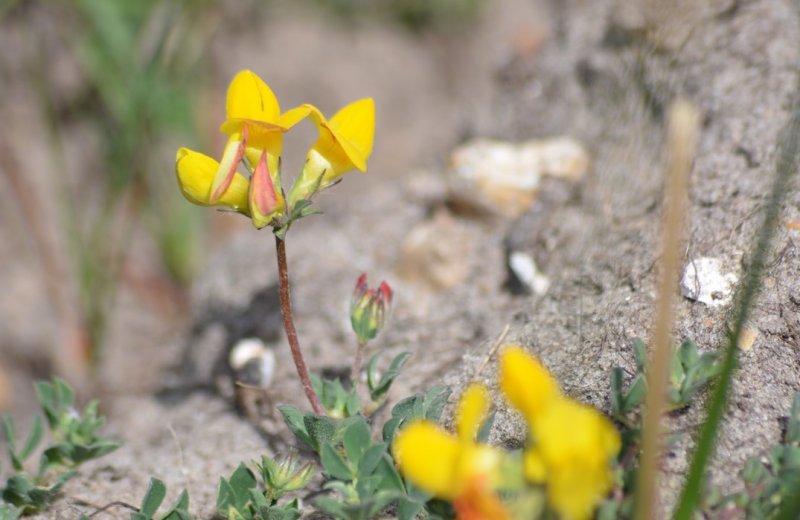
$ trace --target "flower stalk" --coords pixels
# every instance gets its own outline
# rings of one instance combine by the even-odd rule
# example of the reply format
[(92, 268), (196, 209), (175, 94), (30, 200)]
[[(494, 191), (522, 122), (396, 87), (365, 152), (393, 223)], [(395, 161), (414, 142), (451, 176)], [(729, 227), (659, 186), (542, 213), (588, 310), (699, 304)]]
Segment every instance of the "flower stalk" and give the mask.
[(318, 415), (325, 415), (324, 410), (319, 399), (312, 386), (307, 368), (301, 351), (294, 322), (289, 289), (288, 268), (286, 259), (285, 240), (275, 236), (279, 279), (279, 297), (282, 317), (293, 360), (297, 370), (302, 386), (314, 412)]

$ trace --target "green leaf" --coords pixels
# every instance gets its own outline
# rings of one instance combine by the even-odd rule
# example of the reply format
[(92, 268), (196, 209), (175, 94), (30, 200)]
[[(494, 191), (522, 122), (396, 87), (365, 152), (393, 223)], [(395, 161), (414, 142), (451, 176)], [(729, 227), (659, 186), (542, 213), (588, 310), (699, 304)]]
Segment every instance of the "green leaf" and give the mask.
[(424, 506), (424, 502), (421, 502), (404, 497), (399, 499), (397, 509), (398, 520), (413, 520), (422, 510)]
[(390, 503), (398, 499), (401, 495), (398, 493), (390, 491), (380, 491), (373, 495), (369, 503), (369, 507), (367, 513), (367, 518), (372, 518), (374, 517), (383, 510), (390, 505)]
[(362, 456), (367, 449), (372, 443), (370, 430), (364, 418), (359, 416), (359, 420), (353, 423), (345, 432), (343, 438), (343, 446), (348, 459), (354, 467), (358, 467)]
[(670, 374), (669, 381), (673, 388), (680, 389), (683, 381), (685, 380), (685, 369), (691, 365), (684, 365), (682, 362), (678, 353), (674, 352), (673, 351), (670, 363)]
[(409, 352), (403, 352), (394, 358), (387, 370), (383, 374), (378, 382), (374, 387), (370, 384), (370, 396), (373, 401), (378, 401), (386, 395), (395, 379), (400, 373), (403, 367), (411, 355)]
[(615, 417), (619, 417), (623, 415), (623, 378), (624, 374), (621, 367), (613, 367), (611, 374), (611, 414)]
[(692, 341), (687, 340), (683, 342), (679, 348), (679, 357), (681, 362), (684, 367), (688, 367), (696, 364), (699, 358), (698, 350), (696, 344)]
[(163, 501), (166, 495), (166, 487), (162, 480), (155, 478), (151, 478), (140, 508), (140, 512), (148, 518), (152, 518), (153, 517)]
[(161, 520), (188, 520), (193, 517), (188, 513), (189, 503), (189, 497), (188, 492), (184, 489), (170, 508), (162, 517)]
[(747, 487), (753, 487), (766, 477), (766, 472), (758, 457), (751, 457), (746, 462), (741, 472), (742, 479)]
[(10, 504), (0, 503), (0, 520), (18, 520), (22, 515), (22, 509), (14, 506)]
[(216, 509), (219, 514), (227, 516), (228, 510), (235, 507), (235, 496), (232, 488), (228, 481), (222, 477), (220, 477), (216, 503)]
[(439, 421), (449, 398), (452, 392), (450, 388), (444, 385), (436, 385), (429, 390), (425, 397), (425, 407), (426, 409), (424, 418), (435, 422)]
[(231, 488), (233, 492), (236, 508), (242, 510), (250, 499), (250, 489), (257, 487), (257, 482), (254, 475), (250, 469), (242, 463), (240, 464), (231, 476), (229, 482)]
[(360, 479), (373, 474), (387, 451), (388, 445), (387, 443), (378, 443), (367, 448), (362, 455), (358, 468), (358, 478)]
[(321, 447), (329, 441), (333, 436), (336, 429), (334, 424), (330, 418), (309, 413), (303, 417), (303, 423), (310, 439), (310, 445), (315, 452), (319, 453)]
[(285, 506), (279, 506), (275, 505), (268, 508), (266, 518), (265, 520), (296, 520), (301, 517), (301, 512), (295, 507)]
[(379, 474), (383, 476), (383, 479), (377, 487), (382, 490), (395, 491), (402, 493), (405, 493), (405, 487), (402, 479), (396, 469), (393, 461), (389, 454), (385, 453), (375, 470), (375, 474)]
[(646, 383), (642, 374), (638, 374), (634, 379), (625, 397), (623, 408), (623, 414), (633, 411), (643, 403), (646, 391)]
[(313, 443), (304, 423), (304, 415), (297, 409), (288, 405), (278, 406), (278, 409), (282, 415), (287, 426), (297, 439), (314, 449)]
[(345, 407), (345, 411), (347, 416), (355, 416), (361, 413), (362, 409), (361, 401), (355, 388), (349, 393)]
[(496, 415), (496, 411), (492, 411), (482, 424), (477, 434), (477, 441), (480, 443), (487, 443), (494, 421)]
[(2, 417), (3, 428), (7, 446), (8, 455), (13, 468), (17, 471), (23, 471), (23, 461), (17, 456), (16, 449), (16, 430), (13, 417), (7, 415)]
[(632, 343), (634, 353), (634, 357), (636, 364), (637, 373), (644, 374), (648, 359), (647, 352), (647, 348), (645, 342), (640, 338), (633, 338)]
[(794, 397), (786, 432), (785, 439), (785, 444), (791, 444), (800, 443), (800, 393), (796, 393)]
[(42, 440), (43, 432), (43, 426), (41, 417), (37, 415), (34, 418), (31, 432), (26, 441), (25, 445), (19, 453), (18, 456), (21, 461), (27, 460)]
[(320, 461), (325, 471), (333, 478), (346, 481), (354, 479), (353, 472), (344, 459), (329, 443), (325, 443), (322, 447), (320, 455)]
[(321, 511), (331, 515), (338, 519), (345, 519), (349, 518), (346, 512), (344, 505), (340, 501), (328, 496), (323, 496), (314, 500), (314, 506)]

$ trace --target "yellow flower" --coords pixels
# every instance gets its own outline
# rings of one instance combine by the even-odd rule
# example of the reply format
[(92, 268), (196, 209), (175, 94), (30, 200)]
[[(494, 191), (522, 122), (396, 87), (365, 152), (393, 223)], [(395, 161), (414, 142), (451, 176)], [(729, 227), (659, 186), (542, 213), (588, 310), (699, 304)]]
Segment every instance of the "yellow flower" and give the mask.
[(394, 442), (393, 450), (401, 471), (410, 481), (428, 493), (452, 502), (460, 520), (502, 520), (509, 516), (493, 491), (500, 478), (501, 453), (492, 447), (476, 443), (475, 438), (488, 412), (490, 403), (488, 393), (482, 386), (474, 384), (467, 389), (459, 402), (456, 414), (456, 436), (450, 434), (432, 422), (424, 420), (414, 422), (400, 432)]
[(562, 394), (553, 378), (541, 364), (517, 345), (509, 345), (501, 356), (500, 377), (501, 386), (512, 405), (521, 411), (528, 421), (532, 442), (525, 454), (525, 477), (534, 482), (546, 485), (549, 505), (564, 519), (579, 520), (590, 518), (596, 506), (610, 490), (613, 482), (612, 462), (620, 448), (620, 437), (610, 420), (593, 408), (570, 399)]
[(319, 130), (319, 137), (308, 152), (303, 170), (291, 189), (289, 196), (289, 203), (292, 207), (299, 199), (309, 199), (318, 191), (333, 185), (344, 174), (355, 169), (366, 171), (368, 159), (372, 151), (375, 127), (375, 111), (373, 98), (366, 98), (354, 102), (342, 108), (328, 121), (318, 109), (310, 105), (303, 105), (290, 115), (290, 119), (301, 117), (303, 108)]
[[(181, 150), (176, 168), (183, 193), (191, 202), (208, 205), (231, 205), (227, 201), (234, 197), (229, 193), (232, 189), (236, 197), (240, 196), (242, 184), (247, 183), (247, 205), (237, 199), (237, 210), (252, 217), (254, 225), (258, 228), (268, 225), (284, 208), (279, 167), (283, 133), (309, 114), (306, 107), (299, 107), (282, 114), (277, 100), (270, 87), (254, 73), (248, 70), (242, 70), (234, 77), (228, 88), (226, 106), (226, 120), (219, 129), (229, 136), (221, 161), (217, 162), (205, 156), (203, 160), (181, 160)], [(236, 171), (241, 162), (246, 159), (249, 163), (248, 168), (253, 176), (250, 183)], [(182, 148), (184, 157), (194, 158), (203, 154)], [(208, 188), (207, 194), (196, 191), (198, 187)], [(208, 168), (213, 164), (214, 171), (209, 180)], [(202, 170), (194, 170), (197, 166), (202, 166)]]

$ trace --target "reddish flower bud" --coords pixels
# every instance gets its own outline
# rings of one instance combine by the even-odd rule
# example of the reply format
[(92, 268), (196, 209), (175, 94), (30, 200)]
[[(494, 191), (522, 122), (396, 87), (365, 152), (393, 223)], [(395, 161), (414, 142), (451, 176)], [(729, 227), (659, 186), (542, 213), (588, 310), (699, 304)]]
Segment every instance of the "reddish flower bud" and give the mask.
[(360, 343), (365, 343), (375, 337), (382, 328), (390, 311), (393, 297), (393, 292), (389, 285), (384, 280), (377, 289), (367, 287), (367, 274), (362, 274), (357, 281), (351, 302), (351, 323), (354, 331), (358, 337)]

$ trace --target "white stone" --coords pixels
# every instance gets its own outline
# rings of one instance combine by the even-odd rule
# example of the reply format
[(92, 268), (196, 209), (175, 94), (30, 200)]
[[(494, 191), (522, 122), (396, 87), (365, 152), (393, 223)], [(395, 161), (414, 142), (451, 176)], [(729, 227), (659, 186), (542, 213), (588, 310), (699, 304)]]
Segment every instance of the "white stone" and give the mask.
[(527, 286), (535, 295), (542, 295), (547, 292), (550, 283), (549, 279), (538, 271), (534, 260), (530, 255), (520, 252), (512, 252), (509, 257), (509, 266), (512, 270), (520, 282)]
[(258, 338), (243, 338), (237, 342), (235, 346), (231, 349), (229, 356), (229, 364), (234, 370), (238, 371), (244, 369), (244, 367), (253, 362), (257, 363), (258, 370), (260, 377), (260, 386), (267, 387), (271, 384), (274, 375), (276, 362), (275, 356), (273, 351), (265, 345), (263, 341)]
[(700, 257), (689, 262), (685, 267), (680, 283), (681, 294), (688, 299), (700, 302), (710, 306), (721, 306), (729, 303), (735, 286), (738, 281), (737, 274), (723, 271), (722, 262), (719, 258), (705, 257)]

